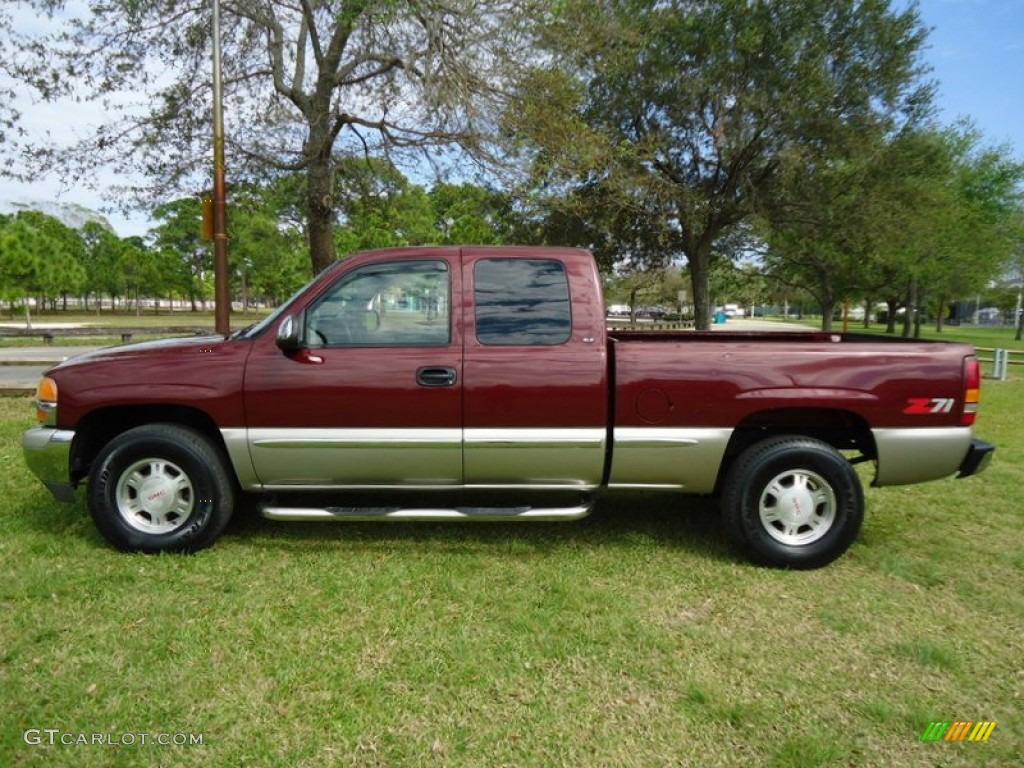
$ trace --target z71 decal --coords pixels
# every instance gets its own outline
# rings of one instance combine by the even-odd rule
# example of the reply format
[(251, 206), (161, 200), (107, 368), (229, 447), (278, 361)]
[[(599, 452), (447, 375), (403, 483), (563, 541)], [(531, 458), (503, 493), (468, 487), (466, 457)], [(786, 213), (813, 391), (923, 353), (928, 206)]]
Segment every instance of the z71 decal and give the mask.
[(957, 399), (953, 398), (910, 398), (908, 401), (908, 406), (902, 411), (904, 414), (917, 415), (940, 414), (951, 413)]

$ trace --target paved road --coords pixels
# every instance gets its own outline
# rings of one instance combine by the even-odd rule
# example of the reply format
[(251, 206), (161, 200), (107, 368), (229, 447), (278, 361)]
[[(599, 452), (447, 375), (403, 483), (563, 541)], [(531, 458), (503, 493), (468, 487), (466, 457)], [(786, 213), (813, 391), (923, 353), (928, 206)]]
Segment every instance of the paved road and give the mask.
[(0, 347), (0, 392), (10, 394), (22, 392), (34, 393), (39, 379), (43, 372), (53, 365), (71, 356), (95, 349), (100, 347), (76, 346), (69, 347), (49, 346), (39, 347)]

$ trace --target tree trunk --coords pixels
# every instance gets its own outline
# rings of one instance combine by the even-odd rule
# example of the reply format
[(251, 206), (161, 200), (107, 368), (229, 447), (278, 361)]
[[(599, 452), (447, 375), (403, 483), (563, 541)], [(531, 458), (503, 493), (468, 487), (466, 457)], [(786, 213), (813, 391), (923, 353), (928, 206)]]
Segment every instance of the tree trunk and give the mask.
[(830, 302), (822, 302), (822, 331), (827, 332), (831, 332), (833, 329), (833, 315), (836, 303), (834, 300)]
[(886, 300), (887, 310), (887, 319), (886, 334), (895, 334), (896, 330), (896, 319), (899, 306), (899, 301), (896, 299), (890, 298)]
[(915, 315), (918, 302), (918, 295), (916, 278), (911, 278), (908, 286), (908, 290), (902, 336), (910, 339)]
[(698, 240), (693, 250), (686, 253), (690, 270), (694, 309), (694, 329), (699, 330), (711, 330), (712, 308), (710, 298), (710, 280), (711, 238), (704, 237)]
[(334, 204), (330, 152), (329, 144), (325, 151), (314, 157), (310, 164), (307, 177), (307, 199), (308, 233), (313, 274), (318, 274), (337, 259), (337, 254), (333, 236), (334, 224)]

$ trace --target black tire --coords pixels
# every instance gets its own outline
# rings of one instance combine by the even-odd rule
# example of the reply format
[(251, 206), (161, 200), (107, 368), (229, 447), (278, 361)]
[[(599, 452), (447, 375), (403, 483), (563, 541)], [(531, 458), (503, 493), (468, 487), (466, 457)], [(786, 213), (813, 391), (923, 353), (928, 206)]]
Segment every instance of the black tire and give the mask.
[(172, 424), (152, 424), (131, 429), (112, 439), (100, 452), (93, 464), (89, 480), (88, 506), (96, 526), (109, 542), (122, 551), (161, 552), (193, 552), (211, 545), (223, 531), (233, 512), (235, 491), (222, 454), (203, 434), (191, 428)]
[(724, 525), (731, 540), (754, 562), (763, 565), (801, 569), (817, 568), (831, 563), (848, 549), (859, 533), (864, 513), (863, 491), (859, 478), (850, 462), (828, 443), (801, 436), (779, 436), (756, 443), (738, 457), (725, 475), (721, 500)]

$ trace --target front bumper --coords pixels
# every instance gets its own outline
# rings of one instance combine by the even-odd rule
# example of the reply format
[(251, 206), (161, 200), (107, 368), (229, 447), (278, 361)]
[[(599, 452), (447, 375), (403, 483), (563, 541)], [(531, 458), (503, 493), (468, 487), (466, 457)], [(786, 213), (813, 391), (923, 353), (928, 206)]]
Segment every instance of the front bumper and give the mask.
[(70, 480), (70, 451), (75, 432), (71, 430), (63, 430), (41, 426), (30, 429), (23, 433), (22, 445), (26, 463), (30, 469), (42, 482), (58, 501), (73, 502), (75, 497), (75, 487)]
[(991, 444), (981, 440), (973, 439), (967, 453), (960, 466), (957, 478), (962, 478), (981, 473), (986, 469), (991, 460), (996, 447)]

